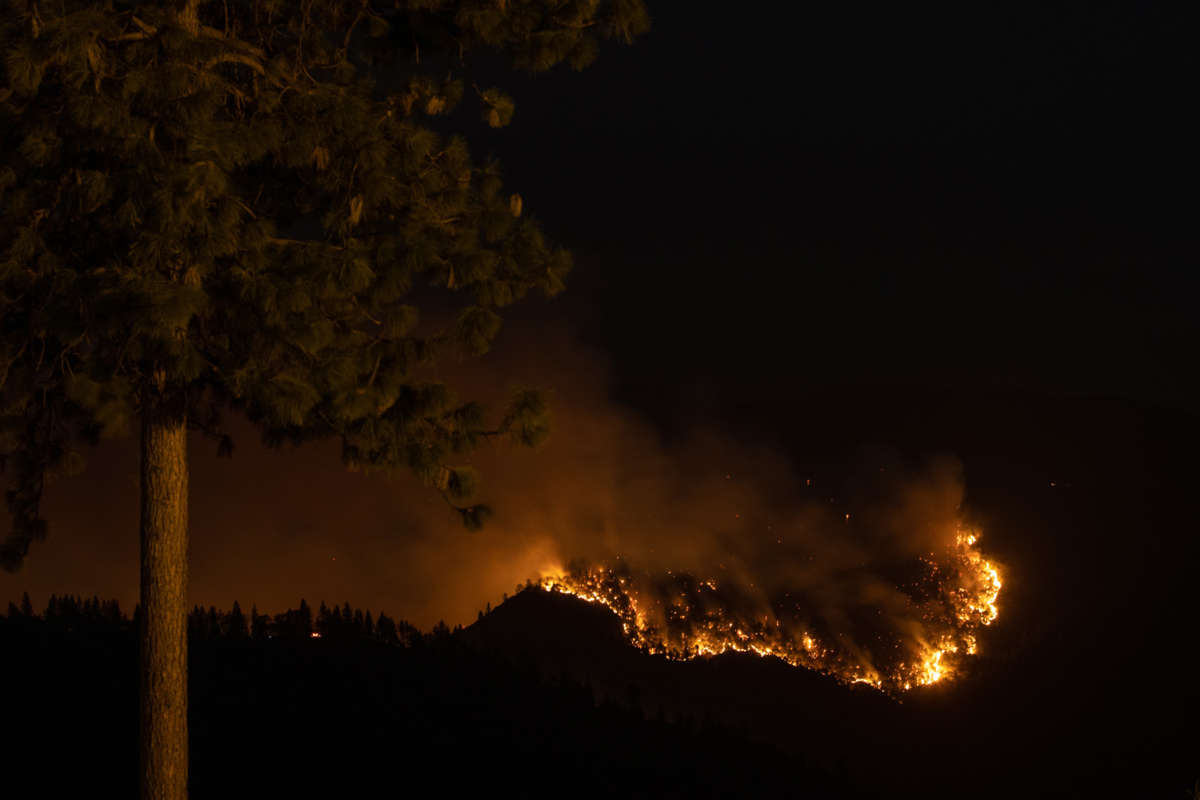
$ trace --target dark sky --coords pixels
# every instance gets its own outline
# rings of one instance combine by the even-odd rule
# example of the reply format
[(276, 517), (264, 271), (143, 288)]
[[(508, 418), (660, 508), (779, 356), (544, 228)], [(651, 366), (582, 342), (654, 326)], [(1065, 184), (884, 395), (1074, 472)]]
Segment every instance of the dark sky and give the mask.
[[(585, 487), (600, 509), (621, 506), (604, 492), (605, 468), (649, 451), (664, 471), (705, 461), (688, 440), (694, 427), (715, 430), (744, 448), (769, 447), (797, 472), (831, 482), (880, 447), (912, 459), (948, 453), (963, 463), (968, 498), (1022, 491), (1072, 471), (1079, 477), (1114, 452), (1144, 470), (1140, 408), (1195, 410), (1195, 225), (1194, 4), (1078, 1), (1069, 3), (823, 4), (650, 3), (655, 28), (631, 47), (608, 47), (587, 71), (525, 76), (484, 69), (518, 101), (513, 124), (500, 132), (469, 125), (474, 151), (501, 159), (509, 183), (553, 238), (574, 250), (577, 264), (565, 295), (512, 308), (492, 369), (493, 384), (524, 376), (555, 389), (561, 404), (552, 458), (492, 465), (501, 513), (492, 534), (469, 539), (411, 486), (343, 473), (334, 446), (267, 454), (245, 430), (233, 462), (214, 462), (207, 447), (193, 449), (193, 594), (197, 601), (279, 608), (297, 598), (355, 601), (427, 624), (442, 616), (458, 622), (542, 565), (544, 525), (563, 518), (547, 497), (570, 506), (572, 488)], [(34, 550), (23, 573), (0, 576), (0, 595), (70, 591), (134, 598), (136, 591), (136, 485), (131, 441), (95, 452), (89, 473), (53, 486), (48, 497), (52, 539)], [(1008, 555), (1027, 576), (1052, 574), (1038, 545), (1012, 539)], [(745, 453), (709, 465), (754, 463)], [(582, 464), (573, 478), (558, 475), (563, 464)]]
[(518, 114), (510, 130), (481, 140), (501, 158), (512, 181), (553, 233), (576, 247), (580, 265), (567, 305), (592, 311), (588, 335), (614, 353), (621, 377), (636, 384), (765, 385), (778, 388), (782, 366), (796, 390), (837, 382), (972, 382), (1123, 396), (1154, 403), (1181, 403), (1193, 385), (1185, 365), (1196, 330), (1191, 307), (1196, 288), (1192, 190), (1197, 169), (1191, 95), (1196, 52), (1187, 39), (1196, 19), (1179, 4), (1073, 2), (1028, 4), (805, 3), (747, 11), (729, 4), (655, 3), (655, 29), (633, 48), (609, 50), (587, 73), (541, 76), (517, 86)]

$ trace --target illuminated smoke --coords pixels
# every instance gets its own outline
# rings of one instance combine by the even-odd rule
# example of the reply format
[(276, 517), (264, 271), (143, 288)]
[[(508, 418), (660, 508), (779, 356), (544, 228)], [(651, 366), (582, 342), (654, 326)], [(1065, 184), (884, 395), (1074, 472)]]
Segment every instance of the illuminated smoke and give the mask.
[(697, 428), (677, 442), (664, 443), (655, 428), (606, 400), (608, 388), (600, 360), (554, 338), (511, 350), (508, 365), (528, 383), (554, 386), (555, 434), (540, 453), (510, 453), (482, 467), (502, 500), (493, 530), (481, 535), (497, 557), (479, 577), (484, 582), (497, 573), (518, 582), (531, 577), (541, 586), (605, 605), (619, 616), (631, 641), (647, 650), (677, 659), (737, 650), (777, 656), (789, 663), (891, 691), (946, 681), (962, 671), (966, 659), (980, 648), (979, 632), (998, 618), (1001, 568), (982, 552), (980, 531), (964, 521), (962, 466), (952, 458), (936, 459), (916, 468), (876, 455), (843, 497), (818, 476), (800, 475), (785, 455), (768, 446), (741, 441), (722, 431)]
[[(786, 453), (717, 430), (700, 428), (669, 442), (639, 415), (612, 401), (606, 361), (551, 325), (532, 335), (506, 329), (498, 352), (479, 364), (444, 363), (435, 376), (499, 408), (510, 385), (550, 387), (554, 432), (536, 451), (488, 443), (470, 459), (485, 478), (480, 499), (495, 505), (496, 515), (481, 532), (466, 531), (436, 496), (407, 476), (349, 474), (340, 465), (336, 442), (274, 452), (260, 448), (248, 424), (234, 422), (238, 448), (233, 459), (217, 461), (204, 440), (192, 441), (191, 602), (228, 608), (234, 600), (270, 613), (294, 606), (300, 597), (379, 609), (427, 629), (439, 620), (463, 625), (529, 578), (623, 575), (660, 648), (697, 653), (702, 638), (682, 639), (689, 625), (736, 623), (731, 639), (707, 633), (707, 649), (769, 647), (795, 663), (885, 685), (943, 680), (961, 667), (970, 650), (987, 646), (979, 634), (996, 613), (996, 590), (1003, 573), (979, 548), (986, 540), (964, 543), (962, 467), (948, 459), (916, 468), (869, 456), (858, 484), (834, 488), (826, 474), (798, 472)], [(107, 444), (87, 475), (58, 482), (48, 492), (51, 535), (20, 575), (0, 575), (0, 587), (12, 600), (28, 589), (39, 603), (52, 592), (115, 597), (130, 608), (136, 600), (136, 445), (128, 441)], [(668, 599), (687, 594), (688, 615), (667, 620)]]

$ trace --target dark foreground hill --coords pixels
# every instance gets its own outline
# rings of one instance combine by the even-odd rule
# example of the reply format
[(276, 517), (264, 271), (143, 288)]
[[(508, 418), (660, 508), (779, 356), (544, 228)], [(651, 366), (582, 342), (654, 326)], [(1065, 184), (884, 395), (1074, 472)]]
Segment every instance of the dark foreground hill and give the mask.
[[(231, 629), (232, 614), (194, 612), (191, 669), (192, 797), (364, 797), (393, 792), (426, 792), (429, 784), (445, 796), (590, 797), (937, 797), (1181, 797), (1197, 760), (1195, 685), (1186, 681), (1147, 682), (1154, 660), (1118, 693), (1100, 694), (1094, 676), (1069, 674), (1077, 648), (1065, 635), (1060, 649), (1040, 648), (1037, 659), (1012, 658), (1002, 648), (957, 684), (909, 694), (900, 703), (865, 687), (845, 687), (824, 676), (746, 654), (679, 663), (644, 654), (627, 644), (612, 613), (572, 598), (535, 589), (518, 594), (465, 630), (420, 635), (407, 628), (389, 644), (379, 640), (379, 626), (356, 628), (357, 614), (318, 616), (315, 640), (294, 611)], [(4, 764), (9, 780), (37, 785), (35, 796), (133, 796), (136, 782), (136, 690), (132, 624), (93, 603), (81, 616), (76, 606), (41, 619), (17, 610), (0, 619), (0, 681), (5, 688)]]
[(586, 677), (599, 695), (634, 699), (650, 714), (686, 713), (720, 722), (808, 764), (845, 776), (867, 796), (938, 798), (1191, 798), (1200, 777), (1200, 639), (1196, 575), (1200, 557), (1197, 490), (1200, 485), (1200, 417), (1179, 410), (1141, 409), (1117, 401), (1047, 398), (956, 410), (952, 395), (913, 417), (913, 443), (950, 441), (968, 468), (967, 507), (984, 531), (986, 549), (1007, 571), (999, 621), (981, 636), (981, 652), (959, 681), (908, 693), (899, 704), (863, 687), (847, 688), (822, 677), (753, 656), (733, 656), (675, 664), (607, 646), (618, 625), (600, 609), (542, 592), (517, 596), (465, 632), (465, 640), (546, 672)]
[[(191, 660), (192, 798), (385, 796), (496, 797), (848, 797), (833, 778), (804, 768), (781, 754), (696, 717), (648, 718), (628, 704), (595, 697), (589, 686), (563, 675), (551, 680), (466, 646), (446, 633), (418, 638), (407, 647), (370, 641), (287, 638), (194, 641)], [(0, 677), (5, 688), (4, 769), (11, 786), (32, 785), (37, 791), (22, 797), (136, 796), (136, 701), (134, 643), (130, 627), (67, 629), (32, 618), (0, 620)]]
[(1015, 411), (994, 421), (998, 431), (1010, 433), (1026, 420), (1030, 431), (963, 456), (972, 466), (968, 504), (983, 523), (989, 549), (1008, 570), (1000, 621), (981, 636), (981, 652), (961, 680), (908, 693), (898, 703), (862, 687), (844, 687), (817, 675), (746, 654), (676, 664), (610, 646), (618, 624), (600, 608), (539, 591), (519, 595), (465, 631), (462, 638), (487, 652), (505, 653), (517, 664), (590, 681), (599, 696), (633, 699), (649, 714), (690, 714), (729, 726), (810, 765), (845, 777), (866, 796), (941, 798), (1190, 798), (1200, 774), (1200, 638), (1197, 634), (1196, 566), (1200, 561), (1196, 488), (1199, 484), (1200, 420), (1181, 412), (1145, 413), (1064, 402), (1062, 413), (1026, 419)]

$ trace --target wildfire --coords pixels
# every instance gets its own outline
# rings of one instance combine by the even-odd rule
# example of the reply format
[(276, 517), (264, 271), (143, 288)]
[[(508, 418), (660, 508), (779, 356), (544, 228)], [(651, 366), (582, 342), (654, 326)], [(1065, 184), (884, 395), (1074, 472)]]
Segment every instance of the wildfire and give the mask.
[(898, 587), (911, 601), (914, 619), (920, 619), (921, 634), (876, 631), (872, 638), (879, 643), (870, 650), (850, 644), (844, 632), (835, 631), (810, 620), (797, 605), (775, 601), (766, 614), (761, 605), (748, 604), (729, 583), (669, 571), (664, 577), (637, 573), (624, 564), (548, 570), (538, 581), (543, 590), (566, 594), (610, 609), (620, 620), (631, 643), (646, 652), (681, 661), (735, 652), (777, 658), (791, 665), (827, 673), (848, 684), (866, 684), (885, 692), (905, 691), (949, 680), (961, 670), (963, 657), (978, 653), (977, 630), (996, 621), (1002, 582), (999, 569), (980, 552), (978, 532), (959, 530), (943, 558), (924, 558), (924, 576), (909, 586)]

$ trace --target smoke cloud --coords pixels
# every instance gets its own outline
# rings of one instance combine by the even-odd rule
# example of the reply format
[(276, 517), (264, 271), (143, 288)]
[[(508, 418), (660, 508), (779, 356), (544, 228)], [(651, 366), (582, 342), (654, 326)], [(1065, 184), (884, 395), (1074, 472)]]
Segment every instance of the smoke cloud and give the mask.
[[(484, 474), (481, 496), (497, 513), (481, 531), (466, 531), (443, 502), (410, 477), (352, 474), (342, 468), (335, 442), (273, 452), (262, 448), (248, 423), (232, 421), (238, 447), (232, 460), (216, 460), (210, 441), (192, 440), (192, 601), (228, 607), (235, 599), (266, 612), (323, 600), (383, 610), (426, 628), (436, 622), (469, 623), (486, 603), (494, 604), (520, 584), (577, 564), (622, 563), (647, 574), (688, 573), (736, 588), (742, 603), (778, 608), (784, 597), (798, 615), (827, 631), (858, 632), (879, 625), (915, 638), (923, 634), (910, 594), (896, 588), (912, 582), (921, 558), (953, 547), (963, 490), (961, 467), (950, 458), (913, 471), (876, 454), (851, 485), (834, 492), (822, 476), (800, 474), (785, 454), (761, 442), (744, 441), (710, 427), (669, 444), (638, 414), (611, 401), (607, 361), (561, 329), (504, 331), (495, 352), (478, 363), (447, 362), (435, 370), (468, 397), (480, 397), (498, 411), (512, 386), (549, 388), (554, 433), (536, 450), (487, 443), (468, 460)], [(0, 577), (0, 590), (13, 599), (28, 589), (40, 605), (51, 592), (114, 596), (130, 607), (136, 599), (137, 524), (136, 442), (119, 439), (92, 452), (87, 473), (51, 485), (47, 498), (51, 537), (31, 553), (24, 572)]]

